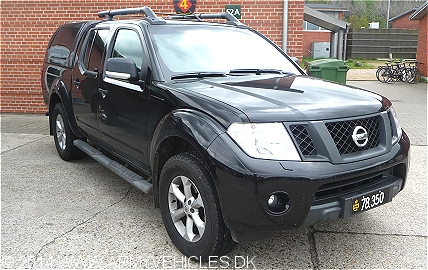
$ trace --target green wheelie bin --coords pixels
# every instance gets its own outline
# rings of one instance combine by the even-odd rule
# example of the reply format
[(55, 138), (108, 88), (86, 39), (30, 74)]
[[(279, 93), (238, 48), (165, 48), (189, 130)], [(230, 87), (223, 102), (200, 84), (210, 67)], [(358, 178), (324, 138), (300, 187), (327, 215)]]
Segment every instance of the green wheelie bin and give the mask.
[(331, 59), (321, 59), (308, 62), (308, 75), (323, 79), (340, 83), (346, 84), (346, 79), (347, 71), (349, 70), (349, 66), (347, 66), (343, 60)]

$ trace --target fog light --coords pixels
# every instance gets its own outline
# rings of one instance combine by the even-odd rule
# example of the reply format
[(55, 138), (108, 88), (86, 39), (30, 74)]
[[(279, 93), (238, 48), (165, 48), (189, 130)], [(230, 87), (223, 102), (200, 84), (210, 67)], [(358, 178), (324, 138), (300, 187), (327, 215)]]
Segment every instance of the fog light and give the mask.
[(278, 196), (276, 195), (271, 195), (268, 201), (268, 206), (272, 206), (277, 204), (278, 200)]
[(276, 192), (271, 194), (267, 201), (267, 206), (269, 211), (275, 214), (279, 214), (284, 212), (288, 210), (290, 206), (289, 207), (288, 203), (290, 199), (288, 195), (284, 192)]

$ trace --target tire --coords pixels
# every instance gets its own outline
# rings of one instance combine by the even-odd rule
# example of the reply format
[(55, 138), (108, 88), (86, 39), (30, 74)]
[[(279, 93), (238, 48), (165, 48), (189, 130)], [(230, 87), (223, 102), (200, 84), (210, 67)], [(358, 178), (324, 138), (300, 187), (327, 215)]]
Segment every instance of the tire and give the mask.
[(392, 68), (393, 69), (389, 69), (387, 78), (386, 79), (386, 83), (387, 83), (391, 84), (396, 82), (399, 81), (399, 74), (397, 70)]
[(222, 216), (218, 198), (211, 175), (201, 160), (195, 155), (191, 153), (181, 153), (170, 158), (165, 164), (162, 170), (160, 178), (159, 195), (162, 218), (167, 232), (172, 241), (179, 251), (193, 260), (207, 261), (209, 256), (221, 256), (232, 250), (236, 244), (232, 239), (230, 232), (224, 223)]
[(54, 135), (54, 139), (56, 148), (59, 155), (62, 159), (67, 161), (77, 159), (83, 157), (84, 153), (79, 149), (73, 145), (73, 142), (76, 138), (71, 129), (63, 106), (61, 103), (57, 103), (54, 108), (52, 116), (52, 128)]
[(413, 76), (409, 82), (409, 83), (414, 84), (415, 84), (421, 81), (421, 74), (419, 70), (417, 69), (412, 69), (413, 73)]
[(390, 70), (386, 67), (379, 67), (376, 73), (376, 76), (379, 81), (383, 83), (385, 83), (389, 81), (390, 79)]
[(414, 79), (412, 77), (413, 75), (409, 68), (402, 68), (399, 70), (400, 76), (400, 81), (404, 82), (408, 82)]
[(410, 68), (406, 68), (406, 75), (404, 79), (404, 82), (409, 83), (410, 83), (414, 80), (415, 74), (414, 70), (413, 70)]
[(381, 67), (379, 67), (376, 72), (376, 76), (377, 80), (381, 82), (379, 75), (381, 71), (380, 68)]
[(383, 74), (384, 70), (384, 67), (378, 67), (377, 71), (376, 72), (376, 77), (378, 81), (383, 82), (384, 82), (380, 75)]

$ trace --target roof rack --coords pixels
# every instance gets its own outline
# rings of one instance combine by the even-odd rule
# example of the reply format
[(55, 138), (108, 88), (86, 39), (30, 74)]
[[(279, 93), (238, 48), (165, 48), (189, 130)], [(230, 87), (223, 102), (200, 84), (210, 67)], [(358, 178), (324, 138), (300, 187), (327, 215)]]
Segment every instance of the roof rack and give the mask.
[(227, 12), (222, 12), (224, 13), (206, 14), (181, 14), (173, 15), (169, 16), (169, 18), (174, 19), (197, 19), (198, 21), (202, 21), (205, 19), (226, 19), (228, 24), (232, 24), (236, 26), (243, 27), (247, 27), (246, 25), (239, 21), (236, 17), (231, 14)]
[[(122, 15), (143, 14), (145, 15), (144, 20), (148, 21), (152, 24), (164, 24), (166, 23), (164, 19), (160, 17), (158, 17), (150, 7), (141, 7), (139, 8), (130, 8), (126, 9), (110, 10), (102, 11), (98, 13), (98, 17), (103, 18), (107, 21), (112, 21), (114, 16)], [(167, 18), (174, 19), (195, 19), (199, 21), (203, 21), (205, 19), (223, 19), (227, 20), (227, 23), (243, 28), (247, 28), (247, 26), (239, 21), (236, 17), (229, 13), (223, 12), (224, 13), (206, 14), (181, 14), (171, 15)]]
[(130, 8), (126, 9), (110, 10), (102, 11), (98, 13), (98, 17), (103, 18), (107, 21), (109, 21), (113, 20), (113, 17), (119, 15), (143, 14), (147, 17), (143, 18), (153, 24), (163, 24), (166, 22), (161, 18), (156, 16), (156, 15), (151, 8), (147, 7), (141, 7), (139, 8)]

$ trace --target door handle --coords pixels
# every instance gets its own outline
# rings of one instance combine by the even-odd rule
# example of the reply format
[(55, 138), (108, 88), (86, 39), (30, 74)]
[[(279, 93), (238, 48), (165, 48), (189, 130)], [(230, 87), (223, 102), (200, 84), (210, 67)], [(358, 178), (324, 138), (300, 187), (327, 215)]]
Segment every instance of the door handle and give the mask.
[(103, 99), (106, 98), (107, 94), (108, 94), (108, 90), (99, 88), (98, 91), (101, 95)]
[(75, 80), (74, 81), (75, 84), (77, 89), (78, 88), (80, 87), (80, 80), (78, 78)]

